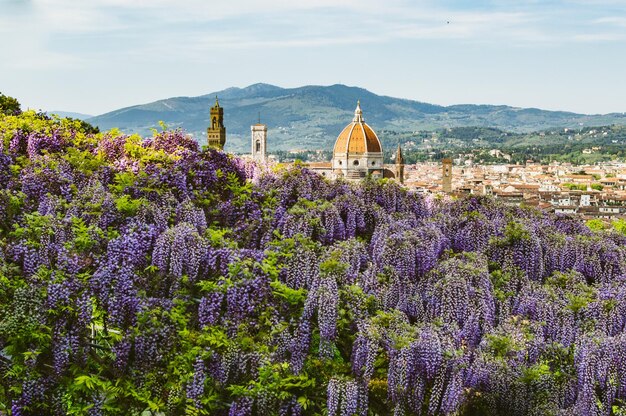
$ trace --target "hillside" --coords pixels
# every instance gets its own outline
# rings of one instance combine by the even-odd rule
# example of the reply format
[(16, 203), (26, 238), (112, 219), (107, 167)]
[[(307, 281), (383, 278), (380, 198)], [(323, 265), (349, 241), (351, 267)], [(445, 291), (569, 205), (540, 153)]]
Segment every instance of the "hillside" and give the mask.
[[(626, 159), (626, 126), (620, 125), (585, 127), (574, 129), (552, 129), (527, 133), (508, 132), (494, 128), (480, 127), (462, 127), (439, 129), (432, 131), (394, 131), (382, 130), (377, 133), (385, 141), (387, 162), (392, 163), (395, 147), (399, 144), (403, 147), (405, 159), (408, 164), (420, 161), (438, 159), (445, 157), (467, 157), (468, 152), (474, 154), (478, 163), (505, 163), (509, 161), (524, 163), (527, 159), (547, 163), (554, 161), (582, 164)], [(494, 149), (502, 150), (502, 158), (495, 158), (487, 155)], [(298, 157), (304, 160), (315, 157), (315, 154), (299, 153)], [(279, 152), (282, 157), (287, 158), (293, 155)], [(326, 159), (331, 156), (325, 155)]]
[(203, 135), (208, 123), (209, 108), (217, 95), (225, 111), (225, 122), (228, 136), (227, 151), (248, 151), (249, 125), (257, 121), (259, 112), (263, 123), (268, 125), (270, 146), (274, 149), (289, 149), (298, 148), (317, 149), (331, 147), (338, 133), (345, 124), (351, 120), (356, 101), (361, 100), (366, 121), (377, 130), (406, 131), (468, 126), (494, 127), (515, 132), (527, 132), (558, 127), (569, 127), (626, 124), (626, 114), (588, 115), (564, 112), (490, 105), (465, 105), (441, 106), (421, 102), (378, 95), (364, 89), (342, 85), (322, 86), (308, 86), (287, 89), (265, 84), (257, 84), (244, 88), (232, 88), (196, 97), (176, 97), (120, 109), (87, 120), (103, 130), (119, 127), (122, 131), (150, 135), (150, 128), (158, 127), (158, 121), (162, 119), (170, 128), (181, 127), (193, 134), (203, 143)]
[(48, 115), (56, 115), (62, 118), (68, 117), (71, 118), (79, 120), (85, 120), (94, 117), (93, 115), (84, 114), (82, 113), (63, 111), (52, 110), (50, 111), (46, 111), (47, 116)]

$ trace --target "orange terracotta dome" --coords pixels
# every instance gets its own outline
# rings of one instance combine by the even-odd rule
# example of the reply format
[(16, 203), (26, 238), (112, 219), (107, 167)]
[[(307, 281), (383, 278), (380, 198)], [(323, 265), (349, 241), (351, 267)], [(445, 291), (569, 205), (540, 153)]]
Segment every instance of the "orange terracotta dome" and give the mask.
[(352, 122), (345, 127), (339, 135), (336, 141), (333, 152), (335, 155), (339, 154), (354, 153), (358, 154), (365, 153), (382, 153), (382, 148), (381, 144), (376, 134), (371, 127), (364, 122), (359, 101), (355, 111), (355, 116)]

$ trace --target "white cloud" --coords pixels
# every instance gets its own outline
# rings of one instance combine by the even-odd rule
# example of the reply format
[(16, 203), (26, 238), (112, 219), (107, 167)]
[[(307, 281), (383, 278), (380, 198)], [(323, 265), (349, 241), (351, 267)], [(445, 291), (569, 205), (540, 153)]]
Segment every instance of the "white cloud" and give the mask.
[(613, 42), (622, 41), (626, 40), (626, 35), (622, 35), (614, 33), (592, 33), (590, 34), (580, 34), (573, 37), (574, 40), (584, 42)]
[[(561, 11), (541, 8), (538, 3), (525, 3), (514, 8), (505, 2), (513, 12), (502, 12), (501, 9), (468, 11), (457, 7), (443, 7), (432, 1), (381, 0), (325, 0), (307, 1), (279, 0), (232, 0), (223, 2), (200, 0), (93, 0), (78, 2), (71, 0), (35, 0), (30, 13), (15, 18), (0, 26), (0, 33), (13, 33), (16, 29), (28, 24), (31, 28), (31, 36), (51, 37), (59, 34), (104, 33), (123, 32), (140, 34), (143, 30), (149, 35), (158, 30), (175, 32), (168, 25), (178, 24), (177, 30), (185, 34), (185, 24), (231, 24), (221, 29), (223, 35), (249, 33), (250, 39), (237, 39), (245, 44), (275, 46), (325, 45), (332, 44), (361, 43), (369, 40), (403, 38), (428, 39), (463, 39), (469, 41), (493, 41), (514, 39), (527, 42), (540, 42), (577, 39), (575, 24), (554, 23), (551, 18), (558, 17)], [(626, 18), (596, 18), (596, 24), (610, 24), (618, 27), (626, 25)], [(285, 40), (285, 35), (308, 35), (309, 39)], [(263, 22), (274, 22), (276, 26), (274, 33), (263, 26)], [(255, 33), (255, 27), (264, 29), (267, 33)], [(225, 41), (223, 45), (230, 47), (233, 42)], [(344, 34), (344, 40), (332, 40)]]
[(626, 17), (616, 17), (612, 16), (610, 17), (606, 17), (595, 19), (592, 23), (600, 25), (611, 25), (626, 28)]
[[(101, 55), (103, 61), (113, 53), (118, 57), (150, 56), (165, 50), (194, 60), (203, 58), (194, 56), (211, 48), (242, 50), (253, 48), (297, 48), (390, 43), (397, 40), (441, 40), (497, 44), (505, 46), (554, 45), (576, 42), (613, 42), (625, 40), (626, 18), (601, 15), (594, 18), (576, 14), (576, 8), (588, 8), (594, 6), (574, 5), (565, 11), (554, 7), (543, 7), (541, 2), (495, 2), (500, 6), (482, 10), (445, 6), (433, 0), (327, 0), (305, 1), (281, 0), (231, 0), (222, 2), (201, 0), (93, 0), (78, 2), (74, 0), (33, 0), (32, 6), (13, 16), (0, 15), (0, 35), (12, 38), (16, 47), (0, 46), (0, 53), (13, 57), (11, 67), (42, 67), (32, 56), (41, 56), (45, 67), (59, 67), (75, 65), (87, 65)], [(85, 33), (93, 40), (93, 48), (85, 48)], [(606, 2), (595, 2), (597, 9)], [(567, 19), (560, 19), (562, 13), (567, 13)], [(107, 42), (109, 49), (100, 47)]]

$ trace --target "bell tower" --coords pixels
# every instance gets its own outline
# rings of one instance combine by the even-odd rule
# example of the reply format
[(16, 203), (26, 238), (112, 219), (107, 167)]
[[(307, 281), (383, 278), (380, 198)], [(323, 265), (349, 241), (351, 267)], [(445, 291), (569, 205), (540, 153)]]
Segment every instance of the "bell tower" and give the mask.
[(266, 161), (267, 141), (267, 126), (260, 123), (260, 115), (259, 117), (259, 122), (251, 126), (251, 150), (252, 158), (257, 161), (264, 162)]
[(442, 188), (443, 192), (448, 193), (452, 193), (452, 159), (448, 158), (444, 158), (442, 161)]
[(210, 125), (207, 129), (207, 143), (208, 147), (218, 150), (223, 150), (226, 140), (226, 130), (223, 123), (223, 108), (219, 104), (217, 96), (216, 95), (215, 105), (210, 110)]
[(404, 159), (402, 153), (400, 144), (398, 144), (396, 155), (395, 164), (395, 175), (396, 179), (400, 184), (404, 184)]

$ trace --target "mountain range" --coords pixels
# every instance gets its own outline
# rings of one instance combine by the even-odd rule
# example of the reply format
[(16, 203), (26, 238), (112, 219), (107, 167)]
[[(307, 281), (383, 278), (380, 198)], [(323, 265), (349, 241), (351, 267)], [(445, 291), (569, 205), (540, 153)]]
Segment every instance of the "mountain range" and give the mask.
[(85, 120), (93, 117), (93, 115), (84, 114), (82, 113), (63, 111), (52, 110), (50, 111), (46, 111), (47, 116), (48, 115), (56, 115), (62, 118), (66, 118), (67, 117), (79, 120)]
[(159, 121), (163, 121), (169, 128), (182, 128), (196, 137), (201, 144), (206, 142), (206, 128), (209, 123), (209, 108), (214, 104), (216, 96), (224, 110), (224, 121), (227, 131), (227, 150), (235, 152), (247, 152), (249, 144), (250, 125), (260, 121), (268, 126), (268, 148), (278, 150), (303, 149), (330, 149), (342, 128), (351, 121), (356, 103), (360, 99), (365, 120), (378, 132), (384, 144), (386, 131), (406, 132), (468, 126), (494, 127), (515, 132), (526, 132), (558, 128), (617, 124), (626, 125), (626, 113), (615, 113), (600, 115), (590, 115), (559, 111), (550, 111), (533, 108), (519, 108), (503, 105), (458, 105), (444, 106), (374, 94), (366, 89), (344, 85), (318, 86), (306, 86), (295, 88), (283, 88), (266, 84), (256, 84), (243, 88), (233, 88), (195, 97), (176, 97), (159, 100), (151, 103), (127, 107), (85, 120), (103, 130), (117, 127), (124, 132), (150, 136), (152, 128), (159, 128)]

